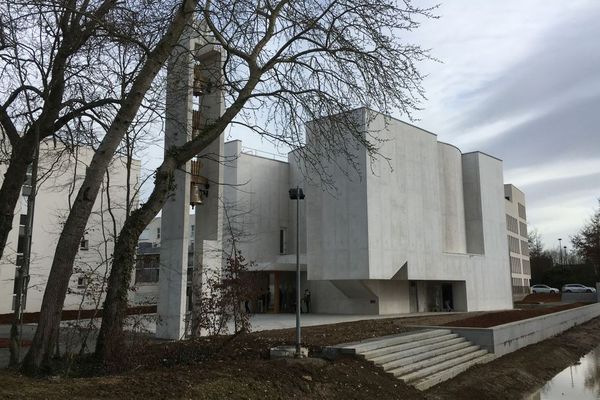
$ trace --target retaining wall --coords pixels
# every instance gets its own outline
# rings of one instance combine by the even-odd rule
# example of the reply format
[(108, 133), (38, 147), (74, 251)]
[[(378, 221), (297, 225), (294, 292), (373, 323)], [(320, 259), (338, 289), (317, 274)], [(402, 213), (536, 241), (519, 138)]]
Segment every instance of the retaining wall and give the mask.
[(575, 302), (598, 302), (598, 298), (599, 294), (595, 293), (569, 293), (563, 292), (561, 295), (561, 302), (566, 302), (570, 303)]
[(557, 335), (570, 328), (600, 316), (600, 303), (593, 304), (519, 321), (509, 323), (489, 328), (443, 327), (450, 330), (486, 350), (499, 356), (512, 352), (524, 347)]

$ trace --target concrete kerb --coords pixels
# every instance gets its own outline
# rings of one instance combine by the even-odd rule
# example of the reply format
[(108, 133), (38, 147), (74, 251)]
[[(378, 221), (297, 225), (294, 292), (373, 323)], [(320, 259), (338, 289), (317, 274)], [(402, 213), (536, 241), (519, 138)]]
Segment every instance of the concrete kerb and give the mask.
[(477, 328), (442, 326), (412, 326), (413, 328), (448, 329), (496, 356), (500, 356), (557, 335), (575, 326), (600, 316), (600, 304), (597, 303), (576, 308), (519, 321), (509, 323), (489, 328)]

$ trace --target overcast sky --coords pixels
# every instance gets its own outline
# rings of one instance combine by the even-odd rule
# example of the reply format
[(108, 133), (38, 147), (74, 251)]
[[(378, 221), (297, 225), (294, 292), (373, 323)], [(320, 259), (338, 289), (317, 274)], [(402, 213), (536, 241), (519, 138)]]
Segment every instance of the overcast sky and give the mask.
[[(600, 10), (600, 1), (524, 0), (482, 1), (454, 0), (442, 2), (437, 12), (439, 19), (424, 22), (409, 40), (431, 49), (432, 55), (443, 62), (427, 62), (420, 67), (428, 76), (424, 84), (428, 100), (422, 104), (424, 110), (416, 113), (416, 125), (438, 134), (438, 139), (458, 145), (464, 151), (481, 150), (504, 160), (505, 182), (515, 184), (526, 193), (529, 225), (538, 229), (546, 245), (557, 246), (558, 238), (567, 239), (577, 231), (592, 213), (600, 196)], [(269, 150), (273, 147), (242, 135), (244, 144)], [(229, 137), (240, 137), (233, 132)]]
[(566, 239), (573, 235), (591, 215), (600, 196), (600, 25), (600, 1), (521, 0), (486, 1), (452, 0), (443, 3), (438, 11), (440, 20), (425, 23), (415, 35), (420, 44), (429, 48), (444, 63), (427, 63), (423, 69), (430, 75), (425, 83), (428, 98), (416, 124), (438, 134), (440, 140), (456, 144), (464, 151), (481, 150), (504, 160), (505, 183), (514, 183), (526, 193), (529, 224), (538, 229), (547, 245), (556, 246), (558, 237)]

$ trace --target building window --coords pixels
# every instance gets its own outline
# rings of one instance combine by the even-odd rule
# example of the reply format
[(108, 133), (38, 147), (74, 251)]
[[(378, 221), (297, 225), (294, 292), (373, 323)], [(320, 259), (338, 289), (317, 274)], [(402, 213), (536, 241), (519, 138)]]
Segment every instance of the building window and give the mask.
[(526, 212), (524, 204), (518, 203), (518, 209), (519, 217), (523, 219), (524, 220), (526, 220)]
[(513, 257), (511, 255), (510, 260), (511, 272), (514, 274), (520, 274), (522, 273), (521, 266), (521, 261), (519, 258)]
[(520, 231), (520, 235), (524, 238), (528, 238), (527, 226), (525, 223), (521, 222), (519, 222)]
[(506, 217), (507, 228), (509, 231), (514, 233), (517, 234), (519, 233), (518, 228), (518, 223), (517, 219), (507, 214)]
[(508, 235), (509, 247), (510, 252), (518, 254), (520, 253), (520, 250), (519, 239), (512, 236)]
[(528, 242), (522, 240), (521, 243), (521, 254), (523, 254), (525, 256), (529, 256)]
[(83, 238), (82, 239), (80, 245), (80, 250), (89, 250), (89, 242), (85, 237)]
[(194, 237), (195, 235), (195, 225), (191, 225), (190, 228), (190, 233), (191, 237)]
[(79, 276), (77, 280), (77, 288), (81, 289), (86, 287), (87, 285), (87, 278), (84, 276)]
[(161, 235), (160, 237), (161, 233), (161, 228), (159, 228), (161, 227), (157, 228), (156, 238), (159, 239), (160, 239)]
[(287, 242), (286, 244), (287, 239), (286, 234), (287, 229), (285, 228), (280, 228), (279, 233), (279, 253), (282, 254), (287, 254)]
[(523, 274), (530, 275), (531, 275), (530, 261), (526, 260), (522, 260), (523, 270)]

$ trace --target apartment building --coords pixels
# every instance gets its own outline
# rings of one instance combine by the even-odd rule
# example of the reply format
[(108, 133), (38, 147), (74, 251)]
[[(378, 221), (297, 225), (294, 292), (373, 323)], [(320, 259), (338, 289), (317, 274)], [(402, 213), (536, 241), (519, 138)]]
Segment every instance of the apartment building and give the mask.
[(525, 194), (511, 183), (504, 186), (506, 213), (506, 219), (508, 246), (510, 261), (511, 280), (514, 299), (520, 299), (529, 293), (530, 289), (531, 272), (529, 254), (525, 196)]

